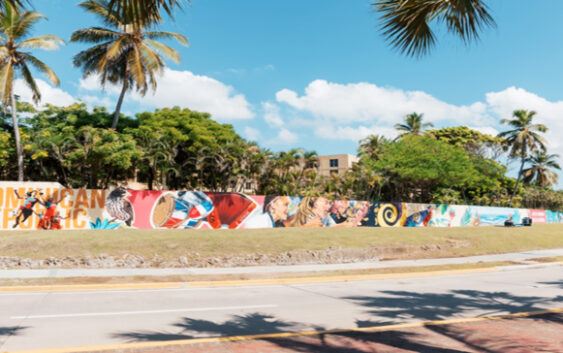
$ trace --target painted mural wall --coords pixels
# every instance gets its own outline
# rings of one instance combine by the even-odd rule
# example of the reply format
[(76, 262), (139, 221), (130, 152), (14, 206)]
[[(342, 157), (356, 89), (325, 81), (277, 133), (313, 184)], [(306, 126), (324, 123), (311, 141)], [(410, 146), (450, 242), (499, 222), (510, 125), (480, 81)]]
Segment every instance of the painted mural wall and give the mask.
[(563, 223), (563, 214), (546, 210), (522, 209), (436, 204), (390, 203), (340, 200), (332, 201), (323, 197), (251, 196), (239, 193), (219, 193), (195, 191), (142, 191), (119, 188), (111, 190), (66, 189), (55, 183), (0, 183), (0, 230), (61, 229), (106, 229), (129, 228), (167, 229), (221, 229), (289, 227), (433, 227), (502, 225), (509, 217), (518, 225), (524, 217), (530, 217), (534, 224)]

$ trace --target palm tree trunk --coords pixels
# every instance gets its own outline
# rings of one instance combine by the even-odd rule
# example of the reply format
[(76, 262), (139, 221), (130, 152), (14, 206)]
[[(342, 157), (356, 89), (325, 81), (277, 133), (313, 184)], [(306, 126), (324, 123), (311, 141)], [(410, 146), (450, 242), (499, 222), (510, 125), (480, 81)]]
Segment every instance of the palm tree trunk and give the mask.
[(511, 196), (510, 203), (510, 207), (512, 207), (513, 200), (518, 189), (518, 188), (523, 170), (525, 163), (525, 159), (523, 155), (521, 165), (518, 175), (517, 180), (515, 187)]
[(18, 170), (18, 181), (24, 181), (24, 171), (23, 154), (19, 129), (19, 126), (17, 118), (16, 103), (14, 94), (12, 89), (11, 96), (11, 106), (14, 135), (16, 147), (17, 160)]
[(122, 90), (119, 97), (114, 115), (114, 116), (111, 129), (116, 130), (118, 124), (121, 107), (124, 99), (124, 96), (128, 88), (128, 81), (129, 80), (125, 79), (123, 85)]

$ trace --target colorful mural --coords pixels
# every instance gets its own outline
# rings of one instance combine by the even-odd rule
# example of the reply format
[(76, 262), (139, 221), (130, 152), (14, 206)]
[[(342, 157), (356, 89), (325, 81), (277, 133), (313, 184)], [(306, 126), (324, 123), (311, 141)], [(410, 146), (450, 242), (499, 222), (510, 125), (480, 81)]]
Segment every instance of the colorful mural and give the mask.
[(48, 183), (0, 183), (0, 230), (61, 229), (116, 229), (120, 228), (171, 229), (219, 229), (293, 227), (436, 227), (469, 226), (502, 226), (508, 218), (519, 225), (524, 217), (530, 217), (534, 224), (551, 223), (563, 223), (563, 214), (547, 210), (432, 204), (393, 203), (338, 200), (333, 201), (323, 197), (253, 196), (233, 192), (219, 193), (196, 191), (142, 191), (119, 188), (108, 190), (65, 189), (56, 184)]

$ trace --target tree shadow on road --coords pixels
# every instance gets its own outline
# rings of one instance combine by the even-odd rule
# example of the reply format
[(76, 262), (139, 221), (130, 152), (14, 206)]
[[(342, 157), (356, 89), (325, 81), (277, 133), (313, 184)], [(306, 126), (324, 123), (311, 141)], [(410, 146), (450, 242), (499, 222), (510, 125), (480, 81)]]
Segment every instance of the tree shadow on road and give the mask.
[[(431, 353), (462, 353), (467, 351), (439, 347), (438, 345), (422, 341), (417, 333), (396, 331), (387, 331), (374, 333), (352, 332), (339, 332), (281, 338), (258, 338), (254, 341), (260, 341), (268, 344), (270, 348), (275, 347), (284, 352), (322, 353), (361, 353), (373, 351), (373, 347), (391, 347), (418, 352)], [(283, 321), (272, 316), (258, 313), (243, 315), (236, 315), (230, 320), (220, 323), (200, 319), (184, 318), (179, 322), (172, 325), (180, 329), (178, 333), (147, 331), (127, 332), (115, 334), (113, 338), (122, 338), (130, 342), (182, 340), (191, 339), (203, 336), (208, 337), (218, 337), (244, 335), (253, 335), (300, 331), (306, 328), (318, 331), (325, 331), (323, 327), (312, 327), (294, 322)], [(225, 344), (236, 345), (237, 341)]]
[(118, 333), (113, 336), (116, 338), (123, 338), (132, 341), (161, 341), (190, 339), (203, 336), (208, 337), (215, 337), (258, 334), (275, 333), (286, 332), (292, 329), (299, 329), (301, 325), (294, 323), (282, 321), (272, 316), (259, 313), (254, 313), (245, 315), (236, 315), (230, 320), (220, 323), (216, 323), (212, 321), (184, 317), (181, 322), (174, 323), (173, 326), (179, 328), (178, 333), (158, 332), (145, 331)]
[[(413, 321), (436, 321), (462, 317), (491, 316), (513, 313), (541, 311), (547, 307), (560, 306), (563, 302), (563, 296), (552, 298), (533, 296), (519, 296), (504, 292), (489, 292), (473, 290), (453, 290), (446, 293), (420, 293), (405, 291), (381, 291), (382, 296), (359, 296), (342, 298), (358, 303), (369, 308), (369, 313), (373, 315), (374, 320), (356, 320), (358, 327), (368, 327), (381, 325), (382, 322), (394, 321), (398, 322)], [(489, 353), (506, 352), (519, 346), (518, 342), (496, 338), (495, 340), (484, 337), (479, 340), (470, 339), (467, 331), (457, 325), (425, 325), (425, 329), (457, 342), (473, 350)], [(561, 316), (555, 315), (548, 315), (540, 319), (560, 323)]]
[(563, 301), (563, 296), (552, 298), (532, 296), (519, 296), (504, 292), (489, 292), (473, 290), (454, 290), (447, 293), (421, 293), (406, 291), (381, 291), (382, 296), (362, 296), (346, 297), (342, 299), (354, 302), (370, 308), (368, 312), (377, 318), (377, 320), (356, 320), (358, 327), (366, 327), (379, 325), (383, 323), (413, 321), (432, 321), (449, 319), (453, 317), (467, 316), (486, 316), (520, 312), (539, 311), (544, 309), (548, 305), (561, 305)]
[(0, 338), (4, 336), (11, 336), (19, 334), (19, 332), (24, 330), (28, 328), (26, 327), (13, 326), (11, 327), (0, 327)]
[[(358, 296), (341, 298), (356, 303), (366, 308), (366, 314), (371, 314), (371, 320), (355, 320), (358, 327), (381, 326), (385, 324), (410, 321), (433, 321), (461, 317), (486, 316), (527, 311), (539, 311), (546, 307), (563, 303), (563, 297), (550, 298), (534, 296), (519, 296), (504, 292), (489, 292), (473, 290), (454, 290), (446, 293), (421, 293), (406, 291), (381, 291), (375, 296)], [(254, 342), (262, 342), (269, 345), (271, 349), (279, 348), (279, 352), (294, 352), (311, 353), (315, 352), (336, 353), (390, 352), (411, 351), (430, 353), (450, 353), (473, 352), (500, 353), (505, 351), (496, 349), (495, 343), (485, 335), (481, 340), (468, 339), (468, 335), (461, 326), (451, 325), (438, 326), (428, 325), (421, 328), (411, 329), (395, 329), (379, 332), (335, 332), (280, 338), (256, 338)], [(137, 331), (116, 333), (112, 337), (126, 340), (130, 342), (184, 340), (200, 337), (218, 337), (267, 334), (307, 330), (324, 331), (324, 327), (311, 327), (311, 324), (285, 321), (271, 314), (258, 313), (240, 314), (222, 322), (185, 317), (171, 326), (176, 327), (169, 332), (161, 331)], [(517, 346), (516, 342), (508, 342), (502, 347)], [(561, 320), (561, 317), (554, 317), (552, 321)], [(235, 345), (240, 343), (231, 342), (223, 344)]]
[(563, 288), (563, 278), (562, 280), (550, 282), (540, 282), (540, 284), (542, 284), (552, 286), (560, 286), (558, 287)]

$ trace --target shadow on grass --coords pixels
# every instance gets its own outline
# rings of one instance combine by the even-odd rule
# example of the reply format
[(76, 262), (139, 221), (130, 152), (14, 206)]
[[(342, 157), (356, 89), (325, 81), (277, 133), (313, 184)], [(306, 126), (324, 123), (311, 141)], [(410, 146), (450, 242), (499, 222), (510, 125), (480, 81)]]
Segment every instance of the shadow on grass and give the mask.
[[(472, 290), (456, 290), (446, 293), (420, 293), (405, 291), (380, 291), (378, 296), (358, 296), (341, 298), (364, 307), (374, 320), (355, 320), (358, 327), (378, 326), (391, 323), (410, 321), (432, 321), (460, 317), (484, 316), (527, 311), (538, 311), (555, 302), (563, 303), (563, 297), (550, 298), (531, 296), (518, 296), (503, 292), (488, 292)], [(281, 352), (297, 352), (356, 353), (378, 351), (411, 351), (429, 353), (450, 353), (473, 352), (501, 353), (505, 351), (494, 349), (494, 342), (486, 338), (476, 341), (468, 338), (468, 333), (460, 326), (453, 325), (437, 326), (428, 325), (423, 327), (410, 329), (396, 329), (380, 332), (343, 332), (281, 338), (264, 338), (255, 340)], [(307, 330), (323, 331), (325, 327), (313, 327), (309, 324), (281, 320), (274, 315), (261, 313), (252, 313), (244, 315), (233, 315), (231, 319), (220, 322), (185, 317), (172, 325), (176, 328), (172, 332), (152, 331), (123, 332), (114, 334), (114, 338), (124, 339), (130, 342), (180, 340), (201, 337), (217, 337), (266, 334)], [(548, 315), (542, 319), (560, 323), (561, 315)], [(225, 344), (238, 344), (234, 342)]]

